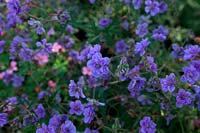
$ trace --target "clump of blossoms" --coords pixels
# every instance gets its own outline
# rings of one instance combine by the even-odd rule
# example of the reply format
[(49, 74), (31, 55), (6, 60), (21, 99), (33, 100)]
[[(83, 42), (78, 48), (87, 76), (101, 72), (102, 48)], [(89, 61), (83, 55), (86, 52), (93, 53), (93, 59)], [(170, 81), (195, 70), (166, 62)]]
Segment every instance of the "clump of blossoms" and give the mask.
[[(86, 0), (74, 1), (70, 0), (46, 1), (20, 0), (0, 0), (0, 132), (17, 132), (56, 133), (80, 133), (121, 132), (125, 133), (134, 132), (146, 133), (165, 132), (198, 132), (200, 128), (199, 116), (200, 106), (200, 50), (198, 32), (197, 36), (188, 29), (181, 27), (178, 14), (179, 10), (183, 10), (183, 2), (156, 0), (122, 0), (118, 1), (100, 0)], [(194, 4), (188, 2), (191, 7)], [(195, 7), (198, 8), (198, 4), (195, 3)]]
[(93, 55), (91, 61), (90, 59), (87, 63), (87, 67), (90, 68), (91, 71), (93, 76), (97, 78), (105, 78), (109, 77), (109, 70), (108, 66), (110, 61), (110, 59), (106, 57), (103, 58), (101, 54), (102, 53), (97, 53)]
[(145, 116), (140, 122), (140, 125), (141, 127), (139, 132), (142, 133), (155, 133), (156, 131), (156, 125), (151, 119), (149, 116)]
[(166, 76), (166, 78), (161, 79), (160, 83), (161, 81), (162, 91), (164, 92), (168, 92), (166, 91), (173, 92), (175, 89), (175, 75), (176, 74), (172, 73), (171, 74)]

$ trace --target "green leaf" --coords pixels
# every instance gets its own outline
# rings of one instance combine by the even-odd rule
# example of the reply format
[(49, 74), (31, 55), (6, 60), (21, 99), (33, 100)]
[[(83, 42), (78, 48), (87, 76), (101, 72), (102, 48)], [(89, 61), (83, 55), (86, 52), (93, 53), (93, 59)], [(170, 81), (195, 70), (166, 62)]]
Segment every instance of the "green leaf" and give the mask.
[(187, 0), (187, 2), (191, 7), (196, 8), (200, 8), (200, 3), (198, 3), (198, 0)]

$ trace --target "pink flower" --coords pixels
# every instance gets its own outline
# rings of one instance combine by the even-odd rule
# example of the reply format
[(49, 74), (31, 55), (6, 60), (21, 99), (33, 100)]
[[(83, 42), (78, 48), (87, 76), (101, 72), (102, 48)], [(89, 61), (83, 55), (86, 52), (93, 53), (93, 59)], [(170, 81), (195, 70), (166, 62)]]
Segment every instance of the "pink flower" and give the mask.
[(83, 67), (82, 70), (82, 74), (85, 75), (91, 75), (91, 69), (87, 67)]
[(44, 66), (48, 61), (48, 55), (40, 53), (37, 53), (34, 57), (34, 58), (38, 63), (40, 66)]
[(0, 75), (0, 79), (3, 79), (5, 74), (5, 72), (1, 72)]
[(59, 53), (60, 50), (63, 51), (63, 47), (59, 44), (58, 44), (56, 41), (53, 45), (52, 51), (55, 53)]
[(3, 112), (9, 112), (13, 110), (14, 108), (14, 106), (7, 104), (9, 105), (5, 105), (7, 106), (3, 108)]
[(16, 61), (11, 61), (10, 66), (10, 68), (9, 69), (13, 71), (17, 71), (18, 70), (17, 63)]
[(56, 82), (55, 82), (51, 80), (48, 81), (48, 85), (50, 88), (50, 92), (52, 93), (56, 92)]
[(48, 82), (49, 87), (50, 87), (54, 88), (56, 85), (56, 83), (54, 81), (50, 80)]
[(5, 0), (6, 3), (10, 2), (12, 0)]
[(5, 35), (5, 31), (0, 31), (0, 36), (4, 36)]

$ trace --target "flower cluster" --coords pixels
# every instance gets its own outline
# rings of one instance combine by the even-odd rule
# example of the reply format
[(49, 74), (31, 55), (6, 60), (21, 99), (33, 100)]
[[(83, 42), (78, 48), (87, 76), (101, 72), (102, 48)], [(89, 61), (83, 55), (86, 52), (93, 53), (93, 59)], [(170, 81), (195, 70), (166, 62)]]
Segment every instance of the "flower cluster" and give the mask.
[[(180, 14), (184, 14), (186, 9), (181, 7), (189, 6), (199, 8), (197, 2), (189, 2), (183, 6), (182, 2), (158, 0), (122, 0), (118, 1), (100, 0), (82, 0), (76, 1), (70, 0), (48, 1), (18, 0), (0, 0), (0, 113), (0, 132), (22, 132), (51, 133), (73, 133), (82, 132), (86, 133), (113, 132), (138, 132), (143, 133), (168, 132), (195, 132), (195, 129), (200, 128), (198, 112), (200, 108), (200, 52), (198, 32), (193, 33), (178, 19), (182, 18)], [(175, 124), (177, 129), (170, 130), (175, 127), (171, 124)]]

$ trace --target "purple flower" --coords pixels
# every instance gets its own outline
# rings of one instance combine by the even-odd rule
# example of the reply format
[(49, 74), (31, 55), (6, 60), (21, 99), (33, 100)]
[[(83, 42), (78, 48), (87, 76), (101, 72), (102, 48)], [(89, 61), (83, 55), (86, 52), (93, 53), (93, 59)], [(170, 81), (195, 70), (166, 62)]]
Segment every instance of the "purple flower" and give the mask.
[[(27, 39), (21, 38), (23, 37), (15, 36), (12, 41), (10, 47), (9, 51), (10, 55), (10, 57), (13, 61), (17, 56), (17, 51), (18, 53), (21, 48), (20, 46), (23, 45), (22, 49), (23, 47), (25, 49), (28, 47), (26, 45)], [(23, 51), (28, 51), (31, 52), (29, 50), (25, 50)], [(29, 54), (25, 54), (28, 55), (33, 54), (31, 53)]]
[[(81, 51), (79, 55), (79, 60), (81, 61), (85, 61), (88, 57), (89, 54), (88, 54), (90, 51), (90, 46), (89, 46), (85, 48), (81, 50)], [(99, 51), (100, 51), (100, 50), (99, 49)]]
[(182, 58), (184, 54), (184, 48), (179, 46), (178, 44), (172, 44), (172, 48), (173, 50), (171, 54), (173, 58)]
[(197, 108), (199, 112), (200, 110), (200, 102), (197, 102)]
[(145, 95), (142, 95), (138, 97), (137, 96), (137, 100), (143, 105), (148, 105), (152, 104), (152, 101), (148, 99), (149, 98)]
[(134, 98), (138, 96), (139, 96), (140, 92), (144, 87), (146, 80), (147, 79), (137, 76), (139, 77), (136, 77), (130, 81), (129, 86), (128, 84), (128, 89), (131, 94), (132, 97)]
[(143, 39), (141, 42), (137, 42), (135, 48), (135, 52), (136, 54), (140, 54), (140, 56), (143, 56), (145, 53), (145, 49), (150, 43), (150, 41), (146, 38), (147, 39)]
[(3, 48), (5, 44), (5, 41), (1, 40), (0, 43), (0, 54), (3, 53)]
[(99, 133), (99, 131), (97, 130), (92, 130), (88, 128), (86, 128), (84, 132), (85, 133)]
[(49, 126), (55, 127), (54, 128), (56, 131), (60, 126), (61, 124), (65, 122), (68, 118), (66, 115), (60, 115), (58, 114), (57, 116), (57, 114), (53, 116), (49, 121)]
[(134, 78), (139, 76), (140, 69), (139, 65), (137, 65), (129, 71), (128, 76), (130, 79), (136, 79)]
[(53, 27), (51, 27), (49, 31), (47, 33), (48, 36), (51, 36), (55, 34), (55, 31)]
[(121, 40), (117, 42), (116, 42), (115, 46), (116, 48), (116, 52), (119, 53), (125, 53), (127, 50), (127, 44), (123, 41), (125, 40)]
[(153, 30), (153, 33), (152, 38), (157, 40), (162, 41), (166, 40), (168, 32), (168, 29), (164, 28), (161, 24), (158, 28)]
[(7, 98), (6, 102), (10, 105), (16, 105), (18, 103), (17, 98), (16, 96), (8, 98)]
[(12, 77), (13, 75), (7, 72), (6, 71), (4, 75), (3, 82), (4, 82), (6, 86), (8, 86), (12, 80)]
[(76, 100), (75, 102), (70, 102), (70, 109), (69, 113), (72, 114), (81, 115), (83, 111), (84, 107), (81, 102), (80, 100)]
[(90, 4), (94, 4), (96, 0), (89, 0)]
[(88, 55), (87, 54), (88, 58), (89, 60), (94, 54), (99, 53), (100, 53), (101, 47), (101, 45), (97, 44), (95, 44), (94, 47), (89, 47), (89, 53), (87, 53)]
[(129, 23), (126, 19), (122, 21), (121, 26), (124, 30), (128, 31), (129, 27)]
[(182, 75), (181, 80), (183, 82), (187, 82), (191, 84), (193, 84), (197, 81), (199, 77), (199, 73), (197, 71), (193, 66), (188, 66), (190, 67), (184, 67), (183, 69), (184, 75)]
[(171, 123), (169, 122), (175, 118), (175, 116), (171, 114), (170, 115), (169, 113), (166, 117), (166, 122), (167, 120), (166, 124), (167, 126)]
[(157, 72), (157, 65), (158, 64), (154, 63), (154, 58), (150, 56), (147, 56), (147, 60), (150, 70), (155, 73)]
[(6, 28), (11, 28), (11, 27), (16, 25), (17, 23), (20, 24), (22, 23), (22, 19), (18, 16), (14, 14), (10, 13), (8, 13), (7, 16), (8, 23), (6, 24)]
[(156, 131), (156, 125), (151, 119), (149, 116), (145, 116), (145, 118), (144, 116), (142, 120), (140, 120), (140, 128), (139, 132), (142, 133), (155, 133)]
[(92, 73), (93, 76), (97, 78), (102, 77), (104, 78), (105, 77), (109, 75), (109, 70), (108, 66), (110, 62), (110, 59), (108, 57), (104, 57), (104, 59), (100, 53), (97, 53), (93, 55), (91, 61), (90, 59), (87, 63), (87, 67), (91, 69)]
[(136, 31), (136, 35), (137, 35), (142, 38), (146, 35), (148, 34), (148, 24), (146, 23), (141, 23), (143, 24), (138, 24)]
[(49, 124), (49, 125), (55, 128), (56, 129), (60, 126), (61, 122), (61, 118), (60, 115), (54, 115), (51, 119), (50, 117)]
[(41, 128), (38, 128), (36, 131), (36, 133), (55, 133), (55, 129), (51, 126), (47, 126), (47, 125), (43, 123)]
[(4, 28), (5, 24), (5, 22), (2, 15), (0, 15), (0, 23), (2, 24), (0, 30), (1, 28), (0, 32), (2, 30), (3, 32), (2, 28)]
[(29, 126), (30, 124), (34, 124), (38, 122), (38, 118), (34, 117), (36, 116), (30, 115), (25, 115), (23, 118), (23, 126)]
[(146, 7), (145, 5), (145, 11), (146, 13), (150, 13), (152, 17), (153, 16), (154, 16), (159, 13), (160, 9), (159, 8), (159, 3), (157, 1), (153, 0), (146, 0), (145, 3)]
[(170, 73), (172, 74), (168, 75), (164, 78), (160, 80), (162, 88), (162, 91), (165, 92), (170, 91), (168, 92), (173, 92), (175, 89), (175, 74), (174, 73)]
[(161, 1), (159, 4), (159, 13), (163, 13), (167, 10), (168, 6), (166, 3), (167, 2)]
[(81, 50), (79, 58), (79, 60), (84, 61), (87, 59), (90, 59), (94, 54), (99, 53), (100, 53), (101, 49), (101, 45), (97, 44), (96, 43), (93, 47), (90, 45), (86, 47), (82, 50)]
[(26, 61), (30, 61), (32, 59), (33, 55), (33, 51), (30, 49), (26, 47), (24, 47), (20, 49), (19, 56), (22, 60)]
[(132, 5), (133, 3), (134, 9), (136, 9), (137, 10), (141, 8), (141, 4), (143, 3), (143, 0), (132, 0)]
[(94, 118), (95, 113), (94, 110), (93, 106), (91, 105), (89, 105), (89, 106), (85, 108), (83, 113), (84, 117), (84, 123), (91, 123), (91, 122)]
[(130, 5), (130, 0), (123, 0), (124, 4), (126, 5)]
[(37, 34), (39, 35), (43, 35), (41, 34), (45, 33), (45, 28), (44, 30), (43, 26), (39, 25), (41, 26), (39, 26), (35, 29)]
[(190, 62), (190, 66), (194, 67), (200, 74), (200, 59), (198, 60), (194, 60)]
[(21, 5), (19, 0), (9, 0), (7, 3), (7, 11), (8, 9), (7, 14), (7, 21), (8, 19), (7, 27), (10, 28), (16, 24), (18, 23), (22, 23), (22, 20), (19, 15), (23, 13), (22, 9), (23, 7)]
[(0, 127), (4, 127), (3, 126), (8, 123), (8, 114), (6, 113), (0, 113)]
[(69, 55), (72, 59), (74, 61), (78, 61), (79, 57), (79, 52), (75, 50), (72, 50), (68, 53)]
[(124, 4), (128, 6), (130, 5), (131, 1), (132, 0), (123, 0)]
[(46, 39), (42, 39), (41, 42), (37, 42), (36, 45), (37, 47), (41, 47), (42, 48), (41, 52), (48, 54), (48, 53), (52, 53), (52, 44), (51, 43), (47, 43), (47, 40)]
[(95, 77), (91, 76), (90, 75), (87, 81), (89, 87), (91, 88), (95, 88), (100, 85), (100, 83)]
[(47, 115), (46, 114), (45, 110), (42, 104), (39, 104), (35, 110), (34, 110), (39, 119), (42, 118), (43, 118)]
[(28, 19), (28, 23), (33, 29), (34, 27), (35, 31), (38, 35), (43, 35), (41, 34), (45, 33), (45, 28), (44, 30), (43, 26), (40, 21), (36, 20), (32, 18), (29, 20)]
[(62, 37), (59, 41), (60, 45), (61, 43), (62, 45), (65, 49), (69, 49), (70, 48), (74, 45), (74, 41), (73, 38), (72, 38), (69, 36), (66, 36)]
[(200, 47), (197, 45), (190, 45), (184, 50), (184, 54), (183, 59), (186, 60), (194, 59), (200, 52)]
[(76, 128), (73, 123), (69, 120), (66, 120), (65, 123), (64, 122), (61, 126), (61, 132), (59, 133), (76, 133)]
[[(200, 92), (200, 86), (195, 86), (193, 89), (193, 91), (196, 93), (194, 94), (199, 94)], [(200, 99), (199, 98), (199, 100), (200, 100)]]
[(72, 25), (67, 25), (66, 30), (70, 32), (71, 33), (73, 33), (74, 29)]
[(57, 20), (62, 24), (64, 24), (71, 19), (71, 18), (70, 14), (66, 11), (59, 11), (57, 15), (58, 16), (55, 16), (56, 21)]
[(12, 78), (12, 84), (14, 87), (18, 87), (21, 86), (24, 80), (24, 77), (20, 76), (14, 74)]
[(107, 18), (103, 18), (99, 20), (99, 24), (100, 28), (104, 29), (111, 23), (111, 19)]
[(139, 20), (138, 18), (138, 23), (141, 24), (146, 23), (147, 24), (151, 23), (150, 16), (149, 15), (147, 16), (142, 16), (144, 15), (140, 16)]
[(186, 91), (183, 89), (179, 89), (179, 90), (176, 96), (176, 107), (180, 108), (181, 107), (184, 105), (188, 105), (191, 104), (192, 100), (191, 99), (191, 93), (187, 91)]
[(9, 0), (9, 2), (7, 2), (7, 8), (10, 14), (11, 13), (16, 15), (22, 13), (21, 8), (20, 1), (18, 0)]
[(82, 91), (83, 85), (82, 81), (83, 83), (83, 77), (82, 77), (80, 78), (79, 79), (79, 80), (77, 84), (73, 81), (75, 80), (70, 80), (69, 89), (69, 95), (72, 97), (81, 98), (79, 97), (84, 98), (85, 98), (85, 95), (83, 93), (83, 89)]
[(45, 91), (41, 91), (38, 95), (38, 100), (39, 100), (43, 99), (46, 95), (49, 96), (50, 96), (50, 93), (48, 91), (44, 90)]

